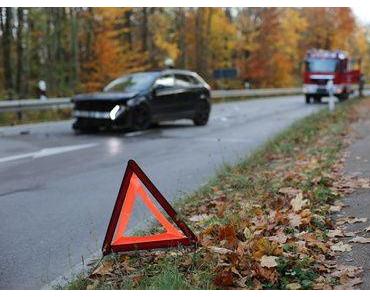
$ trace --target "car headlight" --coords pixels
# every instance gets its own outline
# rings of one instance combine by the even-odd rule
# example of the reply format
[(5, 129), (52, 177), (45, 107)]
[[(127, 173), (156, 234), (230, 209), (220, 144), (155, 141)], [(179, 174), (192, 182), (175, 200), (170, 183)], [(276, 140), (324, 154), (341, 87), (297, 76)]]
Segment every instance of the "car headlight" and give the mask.
[(121, 113), (125, 111), (125, 106), (116, 105), (110, 112), (109, 115), (111, 120), (115, 120)]

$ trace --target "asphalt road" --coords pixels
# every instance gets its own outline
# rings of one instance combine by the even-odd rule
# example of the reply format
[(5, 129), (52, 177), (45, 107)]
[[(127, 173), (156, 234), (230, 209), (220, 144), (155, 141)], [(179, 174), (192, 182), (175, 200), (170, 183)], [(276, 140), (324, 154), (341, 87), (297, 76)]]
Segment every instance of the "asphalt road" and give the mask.
[(57, 278), (69, 272), (87, 258), (100, 250), (106, 229), (128, 159), (135, 159), (164, 195), (170, 200), (180, 197), (185, 193), (194, 190), (204, 183), (225, 163), (233, 163), (249, 154), (260, 145), (298, 119), (318, 110), (322, 105), (306, 105), (302, 96), (290, 96), (213, 105), (209, 124), (204, 127), (196, 127), (186, 120), (164, 124), (157, 128), (143, 132), (124, 135), (115, 133), (101, 133), (97, 135), (75, 135), (71, 129), (71, 121), (28, 125), (0, 129), (0, 288), (7, 289), (41, 288)]

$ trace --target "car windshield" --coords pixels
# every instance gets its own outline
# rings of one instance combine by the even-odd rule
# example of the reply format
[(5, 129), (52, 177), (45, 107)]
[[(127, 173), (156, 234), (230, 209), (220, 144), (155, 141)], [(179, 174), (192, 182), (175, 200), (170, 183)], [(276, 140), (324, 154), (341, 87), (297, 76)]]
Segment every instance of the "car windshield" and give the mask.
[(338, 62), (338, 60), (334, 59), (310, 59), (306, 61), (306, 68), (308, 72), (335, 72)]
[(140, 91), (145, 89), (149, 87), (154, 81), (157, 76), (157, 74), (153, 72), (154, 73), (140, 73), (132, 74), (125, 76), (119, 78), (111, 82), (104, 88), (104, 92), (125, 92)]

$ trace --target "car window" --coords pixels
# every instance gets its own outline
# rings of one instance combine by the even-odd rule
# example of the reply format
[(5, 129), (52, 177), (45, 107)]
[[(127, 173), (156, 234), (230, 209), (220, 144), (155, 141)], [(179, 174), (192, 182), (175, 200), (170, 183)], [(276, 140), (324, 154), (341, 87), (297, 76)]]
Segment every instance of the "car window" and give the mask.
[(156, 73), (151, 73), (147, 72), (149, 73), (138, 73), (125, 76), (119, 78), (113, 81), (107, 85), (104, 89), (105, 92), (124, 92), (139, 91), (143, 90), (147, 88), (152, 84), (154, 80), (157, 75)]
[(200, 84), (198, 80), (197, 80), (193, 77), (189, 75), (181, 74), (176, 74), (175, 77), (176, 81), (176, 85), (184, 87), (188, 87), (195, 86)]
[(173, 75), (165, 75), (157, 79), (154, 85), (157, 86), (161, 86), (169, 88), (169, 87), (173, 87), (175, 83), (174, 84), (174, 79)]

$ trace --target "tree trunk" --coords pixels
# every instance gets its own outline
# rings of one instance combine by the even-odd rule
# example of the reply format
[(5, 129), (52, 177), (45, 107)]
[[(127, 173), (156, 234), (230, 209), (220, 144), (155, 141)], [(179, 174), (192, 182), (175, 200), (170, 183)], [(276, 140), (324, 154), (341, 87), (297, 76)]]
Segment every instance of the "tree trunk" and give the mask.
[(18, 26), (17, 31), (17, 48), (16, 46), (17, 52), (17, 68), (16, 87), (16, 91), (18, 95), (19, 99), (20, 98), (24, 97), (22, 85), (23, 77), (23, 25), (24, 21), (23, 12), (23, 8), (19, 7), (17, 9)]
[(78, 69), (79, 67), (78, 62), (79, 64), (78, 57), (78, 23), (76, 15), (77, 13), (77, 8), (70, 8), (71, 30), (71, 62), (70, 67), (71, 65), (69, 81), (70, 79), (70, 88), (74, 91), (75, 88), (78, 82)]
[(197, 8), (195, 19), (195, 33), (196, 31), (195, 38), (195, 68), (198, 73), (202, 74), (204, 73), (203, 60), (204, 59), (203, 52), (204, 47), (203, 44), (204, 39), (203, 32), (203, 30), (204, 8)]
[(186, 68), (187, 66), (187, 58), (186, 37), (185, 33), (186, 27), (186, 20), (185, 9), (187, 8), (178, 8), (177, 11), (176, 17), (178, 36), (178, 47), (180, 51), (180, 55), (178, 61), (178, 66), (181, 68)]
[(148, 17), (147, 8), (143, 7), (145, 8), (142, 8), (142, 15), (141, 34), (141, 47), (144, 52), (147, 51), (148, 47), (147, 41), (148, 39)]
[(12, 58), (11, 56), (12, 36), (12, 27), (13, 23), (12, 8), (7, 7), (5, 10), (5, 20), (3, 38), (3, 55), (4, 75), (5, 89), (9, 98), (12, 99), (14, 90), (13, 85)]
[(132, 9), (130, 9), (126, 11), (125, 14), (124, 19), (125, 17), (125, 27), (127, 31), (126, 30), (125, 37), (125, 42), (127, 43), (129, 51), (133, 49), (132, 31), (131, 20), (132, 13)]

